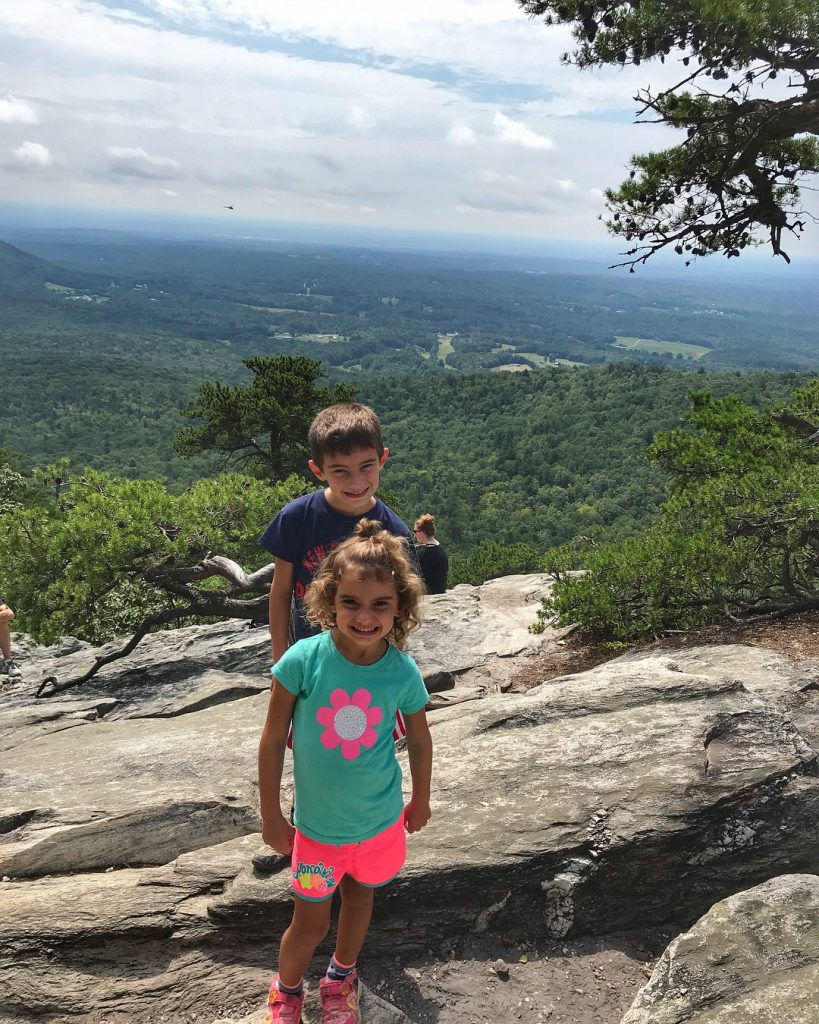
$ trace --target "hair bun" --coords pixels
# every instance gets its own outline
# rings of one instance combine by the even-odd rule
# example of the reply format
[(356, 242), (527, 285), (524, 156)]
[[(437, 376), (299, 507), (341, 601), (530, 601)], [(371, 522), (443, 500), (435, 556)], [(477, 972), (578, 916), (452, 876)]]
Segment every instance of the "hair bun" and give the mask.
[(383, 526), (379, 521), (367, 519), (361, 519), (357, 525), (355, 532), (358, 537), (363, 538), (372, 538), (385, 531)]

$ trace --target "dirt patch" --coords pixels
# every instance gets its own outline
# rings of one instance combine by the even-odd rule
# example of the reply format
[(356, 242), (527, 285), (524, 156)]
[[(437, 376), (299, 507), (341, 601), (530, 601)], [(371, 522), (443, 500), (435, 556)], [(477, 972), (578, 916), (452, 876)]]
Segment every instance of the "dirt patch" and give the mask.
[(819, 613), (811, 612), (786, 618), (737, 624), (726, 622), (689, 632), (672, 635), (645, 647), (661, 649), (708, 644), (745, 644), (775, 651), (796, 661), (819, 656)]
[[(471, 936), (415, 958), (369, 956), (366, 945), (359, 963), (362, 981), (377, 995), (403, 1011), (414, 1024), (481, 1024), (492, 1021), (525, 1024), (618, 1024), (669, 942), (681, 929), (669, 927), (614, 933), (601, 937), (532, 944), (509, 937)], [(222, 1008), (221, 1017), (239, 1021), (262, 1006), (262, 999)], [(309, 993), (316, 992), (326, 958), (316, 955), (306, 978)], [(142, 1024), (168, 1024), (168, 1017), (158, 1014)], [(192, 1018), (184, 1017), (186, 1024), (197, 1024)], [(305, 1024), (317, 1018), (308, 1013)]]
[(520, 669), (512, 675), (504, 690), (513, 693), (523, 693), (542, 682), (563, 676), (583, 672), (622, 654), (622, 650), (614, 652), (603, 649), (577, 633), (547, 646), (542, 653), (527, 659)]
[(532, 945), (502, 938), (467, 938), (437, 957), (426, 956), (422, 961), (362, 962), (362, 976), (378, 995), (402, 1009), (415, 1024), (482, 1024), (487, 1021), (507, 1021), (528, 1024), (617, 1024), (650, 974), (654, 963), (678, 930), (674, 929), (647, 929), (641, 932), (619, 933), (597, 938)]

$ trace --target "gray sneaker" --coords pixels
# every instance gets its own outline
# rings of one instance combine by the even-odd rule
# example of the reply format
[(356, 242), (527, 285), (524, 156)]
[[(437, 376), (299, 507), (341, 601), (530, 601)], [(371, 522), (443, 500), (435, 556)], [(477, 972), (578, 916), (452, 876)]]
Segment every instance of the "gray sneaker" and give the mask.
[(13, 659), (0, 659), (0, 675), (6, 675), (11, 679), (22, 679), (22, 672)]
[(255, 869), (261, 872), (271, 874), (279, 872), (291, 864), (291, 854), (282, 855), (272, 851), (263, 851), (251, 856), (252, 864)]

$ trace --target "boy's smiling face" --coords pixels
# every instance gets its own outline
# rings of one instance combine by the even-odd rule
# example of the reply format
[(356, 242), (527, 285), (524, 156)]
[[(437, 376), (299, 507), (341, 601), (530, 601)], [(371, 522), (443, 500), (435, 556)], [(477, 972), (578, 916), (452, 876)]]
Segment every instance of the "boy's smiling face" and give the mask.
[(356, 449), (348, 454), (340, 452), (328, 454), (320, 467), (311, 459), (308, 464), (316, 477), (328, 485), (325, 494), (330, 505), (343, 514), (351, 516), (363, 515), (372, 508), (381, 470), (387, 459), (389, 450), (385, 448), (381, 456), (373, 449)]

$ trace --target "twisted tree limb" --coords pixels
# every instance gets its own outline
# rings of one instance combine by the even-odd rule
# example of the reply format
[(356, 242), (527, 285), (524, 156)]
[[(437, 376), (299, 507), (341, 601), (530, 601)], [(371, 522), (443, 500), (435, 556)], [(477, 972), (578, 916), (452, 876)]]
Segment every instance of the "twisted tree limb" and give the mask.
[[(51, 675), (42, 680), (35, 693), (36, 698), (49, 698), (79, 686), (93, 678), (102, 668), (132, 653), (145, 636), (159, 627), (184, 618), (231, 618), (251, 620), (265, 614), (268, 604), (268, 595), (274, 572), (274, 564), (269, 564), (249, 574), (236, 562), (224, 556), (209, 554), (195, 565), (172, 568), (151, 569), (143, 572), (143, 579), (163, 591), (174, 602), (171, 606), (147, 616), (126, 643), (116, 651), (96, 656), (92, 667), (79, 676), (61, 682), (57, 676)], [(231, 584), (229, 588), (220, 590), (202, 590), (191, 584), (215, 577), (223, 577)], [(258, 596), (241, 599), (240, 594), (254, 594)]]

